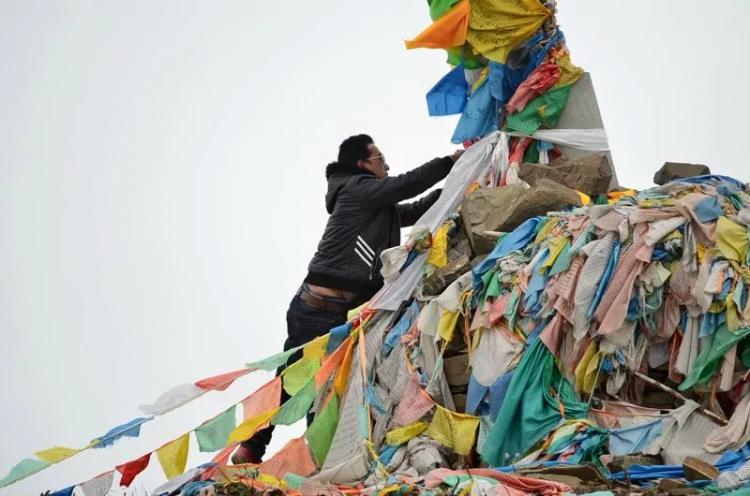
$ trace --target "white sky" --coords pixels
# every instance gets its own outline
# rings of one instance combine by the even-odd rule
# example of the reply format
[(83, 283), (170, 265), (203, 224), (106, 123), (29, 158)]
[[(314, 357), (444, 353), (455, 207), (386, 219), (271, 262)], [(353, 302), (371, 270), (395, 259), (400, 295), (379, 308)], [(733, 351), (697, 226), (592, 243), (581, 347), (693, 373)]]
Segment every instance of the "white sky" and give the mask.
[[(323, 170), (344, 137), (361, 132), (372, 134), (396, 174), (454, 149), (449, 140), (457, 118), (428, 118), (423, 94), (447, 71), (442, 51), (405, 51), (402, 42), (430, 23), (424, 1), (144, 1), (132, 2), (0, 0), (0, 376), (2, 380), (0, 474), (32, 452), (56, 445), (79, 447), (116, 425), (140, 415), (136, 405), (151, 402), (169, 387), (235, 369), (279, 350), (285, 336), (285, 307), (303, 277), (325, 222)], [(744, 178), (750, 75), (748, 67), (750, 2), (561, 0), (559, 17), (575, 62), (592, 73), (621, 185), (643, 188), (665, 160), (706, 163), (716, 172)], [(141, 438), (78, 456), (4, 490), (4, 494), (33, 494), (83, 481), (159, 446), (251, 392), (262, 378), (250, 376), (225, 393), (212, 393), (190, 406), (143, 426)], [(154, 488), (164, 480), (155, 457), (134, 488)], [(208, 460), (192, 445), (191, 465)], [(289, 436), (277, 435), (276, 448)]]

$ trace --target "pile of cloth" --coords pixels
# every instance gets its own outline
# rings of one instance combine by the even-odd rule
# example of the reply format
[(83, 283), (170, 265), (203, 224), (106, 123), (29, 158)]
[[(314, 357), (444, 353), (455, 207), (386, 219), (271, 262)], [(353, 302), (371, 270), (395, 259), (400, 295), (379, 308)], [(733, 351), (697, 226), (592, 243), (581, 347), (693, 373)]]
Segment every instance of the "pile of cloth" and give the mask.
[[(488, 252), (471, 246), (465, 220), (471, 220), (472, 204), (485, 199), (470, 187), (458, 208), (432, 234), (417, 226), (406, 246), (421, 254), (406, 258), (389, 285), (346, 324), (304, 346), (304, 357), (244, 401), (246, 420), (230, 432), (229, 440), (240, 440), (268, 423), (287, 424), (302, 419), (310, 406), (316, 415), (303, 437), (291, 441), (281, 452), (259, 466), (225, 464), (232, 447), (191, 477), (216, 494), (240, 480), (260, 490), (307, 494), (594, 494), (723, 492), (750, 484), (750, 270), (749, 263), (750, 191), (747, 185), (728, 177), (711, 175), (683, 178), (650, 189), (609, 191), (587, 205), (565, 204), (558, 210), (528, 218), (509, 231), (488, 229), (496, 239)], [(409, 267), (422, 261), (418, 285), (395, 311), (378, 305), (403, 284)], [(269, 393), (283, 386), (294, 395), (287, 404), (268, 403)], [(283, 356), (248, 365), (272, 370)], [(506, 188), (483, 188), (485, 195)]]
[[(311, 366), (310, 379), (335, 360), (334, 342), (342, 356), (336, 376), (347, 370), (346, 387), (331, 378), (316, 391), (317, 415), (305, 437), (319, 468), (306, 479), (325, 484), (360, 484), (364, 491), (382, 494), (417, 487), (425, 493), (450, 487), (454, 494), (504, 490), (526, 493), (569, 491), (593, 483), (595, 489), (618, 487), (618, 481), (648, 485), (665, 478), (690, 487), (740, 487), (747, 480), (750, 433), (750, 323), (748, 249), (750, 198), (746, 185), (728, 177), (699, 175), (642, 191), (615, 192), (595, 203), (531, 217), (509, 232), (500, 232), (490, 253), (472, 252), (462, 218), (453, 214), (432, 236), (421, 284), (397, 311), (376, 309), (377, 299), (348, 325), (330, 332), (321, 368)], [(595, 468), (585, 480), (554, 471), (579, 465)], [(480, 199), (472, 193), (462, 203), (463, 212)]]
[[(248, 364), (242, 369), (174, 388), (141, 409), (149, 415), (119, 426), (88, 444), (94, 447), (108, 446), (122, 436), (137, 437), (141, 425), (210, 391), (223, 391), (236, 379), (255, 370), (273, 371), (301, 349), (302, 357), (239, 403), (153, 451), (81, 485), (85, 494), (106, 494), (118, 472), (120, 486), (129, 486), (155, 452), (169, 481), (152, 494), (198, 496), (238, 494), (242, 486), (256, 494), (561, 494), (688, 493), (725, 491), (750, 485), (750, 235), (750, 187), (736, 179), (713, 175), (682, 177), (641, 192), (619, 188), (595, 195), (598, 182), (568, 174), (562, 162), (553, 186), (575, 193), (556, 197), (556, 208), (541, 215), (508, 219), (507, 209), (490, 208), (494, 194), (514, 205), (533, 187), (490, 186), (484, 179), (493, 166), (507, 164), (507, 134), (495, 131), (468, 149), (448, 178), (444, 195), (415, 227), (396, 262), (382, 265), (389, 282), (369, 303), (351, 312), (349, 322), (298, 348)], [(316, 414), (306, 431), (261, 465), (230, 465), (227, 461), (238, 443), (269, 424), (290, 425), (303, 420), (310, 409)], [(192, 434), (202, 452), (217, 452), (209, 463), (184, 471)], [(77, 451), (58, 447), (36, 453), (39, 459), (59, 461)], [(17, 476), (34, 464), (27, 459), (14, 469)], [(292, 396), (285, 404), (279, 404), (281, 387)], [(583, 162), (601, 164), (601, 155), (594, 154)], [(586, 205), (577, 192), (592, 193)]]
[[(617, 187), (604, 129), (555, 129), (582, 70), (574, 66), (555, 18), (555, 0), (430, 0), (432, 24), (406, 46), (446, 49), (452, 68), (426, 96), (430, 115), (462, 114), (452, 140), (468, 147), (447, 178), (440, 198), (415, 225), (405, 244), (382, 253), (384, 287), (371, 301), (351, 312), (349, 322), (300, 347), (248, 364), (244, 368), (171, 389), (142, 411), (147, 415), (118, 426), (78, 450), (56, 446), (19, 462), (0, 483), (1, 488), (86, 450), (106, 447), (123, 437), (138, 437), (142, 425), (211, 391), (222, 391), (248, 372), (289, 367), (235, 405), (158, 448), (98, 476), (53, 494), (70, 495), (78, 488), (87, 496), (107, 495), (117, 475), (120, 487), (128, 487), (156, 455), (168, 480), (153, 495), (207, 496), (228, 494), (375, 495), (448, 494), (684, 494), (738, 490), (750, 484), (750, 259), (750, 195), (746, 183), (709, 173), (703, 166), (671, 164), (654, 177), (659, 186), (641, 191)], [(291, 425), (304, 419), (310, 410), (315, 417), (305, 432), (261, 465), (229, 465), (228, 460), (238, 443), (268, 425)], [(186, 470), (187, 453), (196, 442), (200, 451), (216, 453), (206, 464)], [(302, 350), (302, 359), (286, 364), (293, 353)], [(292, 399), (279, 403), (282, 387)]]

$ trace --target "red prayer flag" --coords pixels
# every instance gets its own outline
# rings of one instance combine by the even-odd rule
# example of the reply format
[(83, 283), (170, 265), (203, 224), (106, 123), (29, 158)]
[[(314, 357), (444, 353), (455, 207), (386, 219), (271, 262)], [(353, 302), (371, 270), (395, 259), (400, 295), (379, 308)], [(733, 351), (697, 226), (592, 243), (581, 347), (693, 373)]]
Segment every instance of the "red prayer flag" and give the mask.
[(137, 459), (115, 467), (117, 471), (121, 473), (122, 475), (120, 482), (120, 486), (129, 487), (135, 477), (145, 469), (149, 464), (151, 453), (147, 453), (147, 454)]

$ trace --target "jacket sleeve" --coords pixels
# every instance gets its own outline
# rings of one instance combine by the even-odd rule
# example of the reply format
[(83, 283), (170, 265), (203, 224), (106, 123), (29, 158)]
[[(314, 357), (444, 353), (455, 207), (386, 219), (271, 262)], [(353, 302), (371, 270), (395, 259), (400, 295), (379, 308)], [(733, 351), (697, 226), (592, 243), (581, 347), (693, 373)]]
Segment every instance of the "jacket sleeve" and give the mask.
[(358, 176), (354, 191), (363, 205), (372, 208), (382, 208), (399, 203), (422, 193), (447, 176), (453, 165), (453, 159), (449, 156), (441, 158), (436, 158), (425, 164), (401, 175), (379, 179), (369, 176)]
[(424, 197), (416, 201), (409, 203), (401, 203), (396, 206), (399, 214), (400, 222), (400, 227), (405, 227), (412, 226), (438, 199), (442, 190), (438, 188), (438, 190), (433, 191)]

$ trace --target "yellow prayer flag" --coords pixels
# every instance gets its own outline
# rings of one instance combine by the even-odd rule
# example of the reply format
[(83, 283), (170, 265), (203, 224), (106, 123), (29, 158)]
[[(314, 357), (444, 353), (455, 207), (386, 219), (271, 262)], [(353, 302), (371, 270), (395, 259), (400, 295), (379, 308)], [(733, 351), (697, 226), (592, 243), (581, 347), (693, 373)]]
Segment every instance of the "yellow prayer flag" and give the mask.
[(163, 446), (157, 450), (157, 455), (162, 468), (168, 480), (183, 473), (186, 466), (189, 447), (189, 433), (187, 433)]
[(34, 453), (37, 458), (51, 464), (57, 463), (70, 457), (80, 452), (82, 449), (75, 449), (64, 447), (57, 446)]
[(556, 88), (573, 84), (578, 81), (584, 72), (582, 69), (572, 64), (569, 53), (555, 60), (561, 71), (561, 75), (554, 87)]
[(438, 336), (446, 342), (450, 342), (453, 336), (454, 331), (457, 324), (460, 313), (457, 309), (455, 312), (445, 311), (441, 315), (438, 327)]
[(506, 63), (507, 57), (510, 51), (523, 42), (531, 38), (536, 31), (540, 28), (551, 12), (537, 0), (472, 0), (468, 31), (466, 39), (476, 51), (495, 62)]
[(748, 248), (748, 232), (747, 228), (731, 220), (724, 216), (720, 216), (717, 223), (716, 240), (718, 248), (723, 256), (728, 259), (744, 263), (746, 259)]
[(360, 314), (360, 312), (366, 308), (369, 303), (369, 301), (368, 301), (355, 308), (348, 311), (347, 314), (347, 321), (350, 321)]
[(303, 358), (312, 359), (322, 359), (325, 355), (326, 350), (329, 338), (329, 334), (325, 334), (317, 338), (305, 345), (303, 349)]
[(560, 254), (568, 243), (567, 237), (563, 236), (559, 236), (552, 239), (549, 243), (549, 248), (550, 252), (546, 259), (541, 266), (540, 269), (551, 268), (554, 264)]
[(537, 234), (535, 238), (535, 243), (537, 244), (543, 241), (550, 236), (553, 230), (558, 224), (557, 219), (550, 218), (546, 221)]
[(406, 443), (411, 439), (419, 435), (427, 429), (427, 423), (420, 421), (418, 421), (388, 432), (386, 435), (386, 444), (393, 446), (397, 446)]
[(401, 484), (399, 483), (400, 484), (395, 484), (385, 487), (379, 491), (377, 493), (378, 496), (386, 496), (392, 494), (396, 492), (401, 488)]
[(586, 369), (583, 380), (583, 391), (588, 394), (591, 394), (596, 387), (600, 375), (599, 370), (604, 354), (604, 353), (600, 351), (590, 360)]
[(232, 431), (229, 436), (227, 441), (227, 445), (243, 441), (249, 438), (263, 426), (268, 423), (279, 411), (281, 407), (276, 407), (276, 408), (260, 414), (243, 422)]
[(577, 193), (581, 201), (582, 205), (586, 206), (590, 204), (591, 200), (590, 196), (580, 191), (576, 190), (575, 192)]
[(467, 414), (463, 414), (451, 411), (436, 404), (436, 410), (430, 423), (425, 432), (425, 434), (460, 455), (468, 455), (471, 451), (479, 424), (479, 417)]
[(599, 360), (596, 343), (592, 341), (587, 348), (583, 356), (574, 370), (576, 390), (589, 393), (592, 392), (595, 385), (595, 377), (591, 378), (591, 369), (593, 368), (595, 373), (598, 368)]
[(432, 265), (437, 268), (441, 268), (447, 265), (448, 233), (451, 227), (451, 223), (444, 223), (435, 233), (433, 237), (432, 247), (431, 248), (427, 259), (427, 263)]
[(627, 189), (622, 191), (612, 191), (607, 193), (608, 203), (613, 204), (623, 198), (630, 196), (635, 196), (637, 193), (637, 191), (633, 189)]
[(264, 473), (260, 473), (256, 479), (258, 482), (270, 485), (279, 488), (283, 490), (286, 486), (286, 482), (282, 479), (279, 479), (274, 476), (270, 474)]

